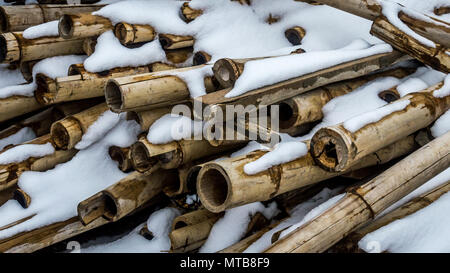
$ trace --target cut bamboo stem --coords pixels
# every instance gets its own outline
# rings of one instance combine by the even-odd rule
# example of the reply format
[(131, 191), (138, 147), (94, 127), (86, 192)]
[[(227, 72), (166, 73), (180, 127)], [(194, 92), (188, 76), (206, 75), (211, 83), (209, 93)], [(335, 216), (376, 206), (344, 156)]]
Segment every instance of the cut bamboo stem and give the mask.
[[(190, 97), (190, 93), (187, 84), (181, 78), (174, 75), (166, 75), (159, 73), (148, 73), (139, 75), (110, 79), (105, 86), (105, 97), (108, 105), (112, 111), (116, 112), (149, 110), (189, 101)], [(210, 92), (216, 89), (211, 77), (205, 77), (205, 89)], [(171, 70), (170, 74), (188, 71), (194, 69), (199, 69), (203, 66), (190, 67)]]
[(193, 60), (193, 64), (194, 66), (199, 65), (205, 64), (209, 62), (211, 59), (211, 55), (203, 51), (199, 51), (195, 53), (194, 52)]
[(303, 28), (299, 26), (295, 26), (290, 28), (285, 31), (285, 36), (288, 41), (293, 45), (300, 45), (302, 41), (302, 40), (306, 34), (306, 30)]
[(110, 156), (112, 160), (116, 161), (118, 164), (119, 169), (124, 172), (128, 172), (132, 170), (133, 169), (132, 164), (132, 162), (129, 153), (130, 148), (128, 147), (123, 148), (121, 147), (115, 146), (111, 146), (108, 151)]
[(62, 15), (67, 13), (76, 14), (80, 13), (93, 12), (105, 6), (103, 5), (85, 5), (34, 5), (12, 6), (0, 6), (0, 32), (22, 31), (32, 26), (38, 25), (50, 21), (59, 20)]
[[(399, 68), (395, 69), (341, 82), (331, 84), (318, 88), (306, 93), (291, 98), (280, 103), (280, 132), (287, 132), (290, 128), (299, 126), (307, 123), (319, 121), (323, 118), (323, 114), (322, 109), (324, 105), (334, 98), (344, 95), (353, 91), (365, 84), (380, 77), (385, 77), (389, 76), (398, 78), (402, 78), (411, 74), (416, 70), (412, 68)], [(388, 99), (389, 95), (383, 92), (383, 98)]]
[[(244, 166), (249, 163), (253, 162), (268, 152), (256, 151), (246, 155), (224, 159), (219, 161), (204, 164), (198, 175), (197, 182), (197, 192), (202, 203), (207, 209), (213, 212), (219, 212), (234, 207), (258, 201), (263, 201), (271, 199), (280, 194), (320, 182), (330, 178), (338, 176), (344, 173), (332, 172), (326, 171), (316, 164), (310, 153), (293, 161), (272, 167), (255, 175), (249, 175), (244, 172)], [(407, 154), (417, 149), (413, 134), (389, 146), (367, 156), (356, 165), (351, 167), (347, 172), (360, 169), (369, 166), (380, 165), (400, 156)]]
[(11, 97), (0, 99), (0, 122), (8, 120), (12, 118), (20, 116), (24, 114), (32, 112), (39, 109), (43, 108), (44, 106), (38, 103), (34, 97), (20, 96), (11, 96)]
[(15, 190), (14, 194), (13, 199), (15, 199), (24, 209), (29, 207), (31, 203), (31, 198), (26, 192), (19, 188)]
[(219, 215), (211, 212), (205, 209), (199, 209), (179, 216), (174, 219), (172, 225), (172, 231), (181, 228), (188, 226), (197, 224), (212, 218), (215, 218), (221, 216)]
[(180, 16), (184, 21), (188, 23), (192, 21), (198, 17), (199, 16), (203, 14), (203, 10), (193, 9), (190, 7), (189, 6), (189, 2), (185, 2), (181, 7), (180, 12)]
[(114, 34), (123, 45), (138, 44), (136, 43), (148, 42), (152, 41), (156, 37), (156, 33), (153, 27), (149, 25), (131, 24), (126, 23), (122, 22), (114, 25)]
[(181, 64), (185, 63), (188, 59), (192, 57), (193, 52), (193, 48), (181, 48), (179, 49), (169, 50), (165, 50), (166, 58), (170, 64)]
[(98, 118), (103, 113), (108, 110), (108, 108), (105, 103), (102, 103), (76, 114), (67, 117), (63, 119), (52, 124), (51, 129), (51, 136), (52, 142), (54, 146), (60, 149), (66, 150), (74, 148), (77, 143), (82, 139), (83, 134), (87, 132), (88, 127), (94, 123)]
[(163, 49), (177, 49), (181, 48), (192, 47), (194, 44), (194, 38), (191, 36), (176, 35), (170, 34), (159, 34), (159, 41)]
[[(356, 118), (337, 125), (321, 128), (313, 137), (311, 141), (311, 153), (316, 162), (325, 169), (332, 171), (344, 171), (350, 166), (354, 165), (358, 160), (371, 153), (399, 140), (412, 133), (428, 126), (444, 113), (450, 108), (450, 96), (439, 98), (433, 96), (433, 91), (442, 87), (443, 82), (420, 92), (410, 94), (393, 103), (395, 104), (406, 103), (407, 106), (382, 117), (379, 121), (369, 123), (356, 130), (351, 131), (346, 128), (346, 124), (351, 121), (364, 123)], [(387, 105), (374, 111), (381, 111), (392, 105)]]
[(81, 13), (79, 14), (66, 14), (61, 17), (59, 21), (58, 28), (59, 34), (64, 39), (85, 38), (98, 36), (107, 31), (113, 29), (113, 25), (111, 24), (110, 20), (101, 16), (93, 15), (90, 13)]
[(444, 14), (449, 14), (450, 12), (450, 6), (442, 6), (434, 9), (434, 14), (438, 15), (439, 16), (446, 15)]
[(416, 151), (367, 183), (349, 190), (346, 195), (333, 206), (315, 218), (291, 232), (271, 246), (265, 252), (273, 253), (310, 252), (322, 252), (328, 249), (344, 237), (361, 227), (387, 208), (450, 166), (450, 131), (442, 136), (432, 141), (420, 149)]
[(27, 61), (38, 60), (55, 56), (78, 54), (83, 54), (83, 39), (72, 39), (68, 40), (58, 37), (45, 37), (28, 40), (23, 37), (21, 32), (10, 32), (6, 33), (0, 34), (0, 62), (9, 63), (18, 61), (23, 62)]
[(97, 42), (97, 38), (99, 37), (89, 37), (83, 40), (83, 51), (87, 56), (91, 56), (95, 51), (95, 49)]
[(102, 216), (108, 220), (114, 222), (128, 215), (150, 201), (161, 193), (164, 186), (170, 183), (176, 183), (177, 175), (175, 170), (163, 170), (154, 172), (150, 174), (142, 174), (137, 172), (133, 172), (123, 179), (108, 188), (81, 202), (78, 206), (78, 215), (83, 224), (88, 224)]
[(159, 108), (145, 111), (133, 111), (127, 112), (127, 120), (135, 120), (140, 126), (142, 131), (148, 131), (148, 130), (153, 123), (160, 118), (165, 115), (171, 113), (171, 107), (161, 107), (163, 108)]
[(370, 222), (365, 226), (357, 230), (349, 235), (333, 247), (334, 250), (338, 250), (341, 252), (359, 252), (358, 243), (364, 236), (393, 222), (408, 216), (426, 207), (438, 199), (444, 194), (450, 191), (450, 181), (436, 188), (415, 198), (398, 208)]

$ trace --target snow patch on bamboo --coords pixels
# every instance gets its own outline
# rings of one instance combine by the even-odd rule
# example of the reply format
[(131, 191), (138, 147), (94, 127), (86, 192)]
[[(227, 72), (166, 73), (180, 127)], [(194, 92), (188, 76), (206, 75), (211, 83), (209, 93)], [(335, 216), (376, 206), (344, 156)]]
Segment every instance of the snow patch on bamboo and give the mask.
[(25, 144), (14, 147), (3, 152), (0, 156), (0, 165), (3, 165), (11, 163), (16, 163), (21, 162), (31, 157), (42, 157), (51, 154), (55, 152), (55, 150), (51, 143), (44, 144)]
[(58, 29), (58, 20), (55, 20), (38, 25), (27, 28), (23, 33), (23, 37), (26, 39), (34, 39), (44, 37), (55, 37), (59, 36)]

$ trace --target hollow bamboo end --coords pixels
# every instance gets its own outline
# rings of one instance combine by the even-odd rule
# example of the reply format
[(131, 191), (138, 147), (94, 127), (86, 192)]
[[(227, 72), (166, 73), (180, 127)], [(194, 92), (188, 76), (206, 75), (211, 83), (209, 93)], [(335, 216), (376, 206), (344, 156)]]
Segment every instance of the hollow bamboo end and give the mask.
[(219, 60), (214, 63), (213, 70), (215, 79), (216, 79), (223, 88), (228, 88), (234, 86), (234, 84), (239, 77), (241, 73), (241, 72), (238, 66), (230, 59), (225, 58)]
[(132, 168), (131, 163), (128, 157), (129, 148), (123, 148), (116, 146), (111, 146), (108, 151), (110, 156), (112, 160), (118, 162), (118, 166), (120, 170), (124, 172), (128, 171)]
[(133, 26), (127, 23), (122, 22), (117, 24), (116, 24), (114, 28), (114, 33), (116, 37), (123, 45), (127, 45), (132, 43), (135, 39), (134, 31)]
[(286, 100), (288, 101), (281, 102), (279, 105), (279, 123), (280, 129), (285, 130), (291, 128), (296, 125), (297, 120), (298, 116), (298, 109), (297, 104), (290, 100)]
[(378, 97), (387, 102), (390, 103), (399, 99), (400, 99), (400, 95), (396, 90), (392, 90), (388, 89), (390, 90), (385, 90), (379, 93), (378, 92)]
[(103, 216), (108, 220), (113, 222), (118, 220), (119, 219), (119, 215), (118, 204), (116, 203), (116, 199), (109, 193), (106, 191), (103, 192), (104, 196), (104, 211)]
[(66, 14), (60, 18), (58, 26), (58, 31), (61, 38), (67, 39), (72, 38), (74, 30), (73, 25), (73, 21), (70, 15)]
[(106, 85), (105, 88), (105, 94), (106, 102), (109, 108), (114, 111), (119, 113), (122, 107), (123, 101), (121, 89), (118, 83), (113, 80), (109, 80)]
[(54, 146), (60, 149), (66, 150), (74, 147), (76, 143), (80, 141), (82, 137), (82, 130), (80, 127), (78, 122), (74, 119), (70, 118), (67, 118), (60, 121), (53, 123), (51, 127), (51, 139)]
[(20, 49), (18, 41), (16, 37), (13, 33), (4, 33), (0, 35), (0, 63), (10, 63), (15, 62), (20, 60)]
[(196, 192), (196, 189), (197, 179), (201, 169), (201, 168), (202, 167), (197, 165), (190, 168), (187, 175), (186, 176), (186, 181), (185, 183), (187, 192)]
[(306, 31), (301, 27), (297, 26), (287, 29), (285, 32), (285, 36), (289, 42), (293, 45), (300, 45), (306, 33)]
[(36, 77), (36, 81), (37, 87), (35, 91), (35, 97), (39, 104), (47, 105), (53, 103), (56, 95), (56, 86), (53, 79), (50, 78), (43, 74), (37, 74)]
[(141, 142), (137, 142), (131, 146), (130, 151), (131, 158), (132, 164), (135, 170), (142, 173), (146, 172), (150, 170), (158, 163), (157, 159), (151, 156), (146, 146)]
[(81, 222), (85, 225), (87, 225), (97, 219), (103, 216), (103, 215), (105, 211), (105, 199), (104, 194), (100, 192), (85, 200), (79, 203), (77, 207), (78, 217)]
[(23, 208), (27, 208), (30, 206), (31, 202), (31, 198), (26, 192), (19, 188), (14, 191), (13, 198), (14, 199), (19, 202), (19, 203)]
[(68, 76), (80, 75), (82, 74), (82, 70), (84, 70), (84, 68), (82, 64), (73, 64), (69, 66), (68, 72)]
[(204, 64), (210, 61), (212, 56), (207, 53), (202, 51), (199, 51), (195, 53), (193, 59), (193, 65), (199, 65)]
[(348, 166), (350, 147), (347, 146), (347, 143), (342, 135), (337, 131), (332, 128), (322, 128), (315, 134), (311, 140), (311, 149), (310, 150), (313, 157), (316, 162), (325, 169), (329, 171), (341, 171), (345, 170)]
[(223, 211), (227, 208), (227, 204), (231, 194), (231, 183), (229, 178), (224, 169), (220, 166), (214, 163), (209, 163), (202, 167), (202, 168), (199, 172), (197, 179), (197, 192), (201, 201), (205, 208), (212, 212), (218, 213)]
[(167, 49), (171, 47), (173, 43), (172, 44), (172, 40), (168, 38), (168, 37), (161, 34), (159, 36), (159, 40), (160, 44), (163, 49)]
[(180, 18), (187, 23), (191, 22), (192, 21), (199, 16), (202, 15), (203, 11), (201, 10), (191, 9), (193, 8), (189, 7), (189, 2), (185, 2), (181, 7), (179, 14)]

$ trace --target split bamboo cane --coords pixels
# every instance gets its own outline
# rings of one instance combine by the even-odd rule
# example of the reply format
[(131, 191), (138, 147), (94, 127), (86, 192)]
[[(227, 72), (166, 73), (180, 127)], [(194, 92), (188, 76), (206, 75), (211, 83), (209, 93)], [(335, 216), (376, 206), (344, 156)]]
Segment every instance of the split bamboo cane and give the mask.
[(193, 9), (190, 7), (189, 6), (189, 2), (185, 2), (181, 7), (180, 12), (180, 18), (184, 20), (184, 21), (188, 23), (192, 21), (198, 17), (199, 16), (203, 14), (203, 10)]
[(149, 25), (131, 24), (126, 23), (122, 22), (114, 25), (114, 33), (115, 35), (121, 43), (121, 44), (126, 45), (135, 44), (143, 42), (148, 42), (152, 41), (156, 37), (156, 33), (153, 27)]
[(113, 25), (111, 24), (110, 20), (101, 16), (93, 15), (90, 13), (81, 13), (79, 14), (66, 14), (61, 17), (59, 21), (58, 28), (59, 34), (64, 39), (85, 38), (98, 36), (107, 31), (113, 29)]
[(68, 13), (75, 14), (89, 12), (93, 12), (105, 6), (103, 5), (82, 5), (34, 5), (12, 6), (0, 6), (0, 32), (22, 31), (30, 27), (55, 20), (59, 20), (62, 15)]
[(128, 172), (132, 170), (132, 162), (129, 153), (130, 148), (129, 147), (121, 148), (123, 147), (114, 146), (110, 146), (108, 152), (112, 160), (116, 161), (118, 164), (119, 169), (124, 172)]
[(150, 201), (161, 193), (164, 186), (170, 183), (175, 183), (177, 178), (176, 170), (162, 170), (147, 174), (142, 174), (137, 172), (133, 172), (123, 179), (104, 190), (79, 203), (78, 208), (78, 213), (80, 221), (84, 224), (89, 224), (93, 221), (102, 216), (108, 220), (114, 222), (128, 215)]
[(0, 100), (0, 122), (8, 120), (12, 118), (20, 116), (24, 114), (32, 112), (39, 109), (43, 108), (44, 106), (38, 103), (34, 97), (20, 96), (13, 96), (1, 99)]
[(181, 48), (192, 47), (194, 44), (194, 38), (191, 36), (176, 35), (170, 34), (159, 34), (159, 41), (163, 49), (177, 49)]
[(66, 150), (74, 148), (77, 143), (82, 139), (83, 134), (87, 132), (89, 126), (93, 124), (98, 118), (103, 113), (108, 110), (108, 108), (105, 103), (102, 103), (76, 114), (67, 117), (52, 124), (50, 132), (53, 145), (60, 149)]
[[(315, 134), (311, 140), (311, 153), (313, 157), (320, 166), (330, 171), (343, 171), (358, 162), (361, 158), (394, 142), (416, 131), (429, 125), (450, 108), (450, 96), (439, 98), (433, 96), (433, 91), (442, 87), (443, 83), (434, 86), (417, 93), (410, 94), (393, 103), (398, 105), (403, 103), (407, 104), (404, 108), (390, 113), (377, 121), (366, 124), (358, 129), (348, 129), (351, 122), (361, 122), (360, 117), (356, 117), (345, 122), (337, 125), (322, 128)], [(366, 113), (366, 116), (393, 106), (389, 104), (372, 112)]]
[(320, 215), (291, 232), (283, 238), (279, 240), (265, 251), (270, 253), (289, 252), (322, 252), (328, 249), (344, 237), (361, 227), (391, 205), (405, 196), (450, 166), (450, 131), (442, 136), (432, 141), (399, 162), (372, 180), (360, 186), (349, 190), (346, 195), (333, 206)]
[(5, 63), (9, 63), (18, 61), (22, 62), (34, 60), (38, 60), (55, 56), (78, 54), (83, 54), (83, 39), (72, 39), (68, 40), (58, 37), (45, 37), (28, 40), (23, 37), (21, 32), (9, 32), (7, 33), (0, 34), (0, 62)]
[[(197, 182), (197, 192), (202, 203), (207, 209), (213, 212), (219, 212), (234, 207), (258, 201), (264, 201), (286, 192), (320, 182), (330, 178), (338, 176), (345, 172), (327, 172), (316, 164), (310, 152), (304, 156), (293, 161), (272, 167), (255, 175), (249, 175), (244, 172), (245, 165), (258, 159), (268, 152), (256, 151), (240, 157), (234, 157), (204, 164), (198, 175)], [(411, 152), (417, 148), (413, 134), (393, 144), (367, 156), (356, 165), (352, 166), (347, 172), (360, 169), (364, 167), (378, 165), (388, 162), (393, 159)]]
[(397, 220), (408, 216), (426, 207), (446, 193), (450, 191), (450, 181), (438, 187), (413, 199), (402, 206), (370, 222), (365, 226), (357, 230), (349, 235), (331, 248), (342, 252), (359, 252), (358, 242), (366, 235)]
[[(175, 104), (189, 101), (190, 95), (187, 84), (179, 77), (173, 74), (195, 69), (199, 69), (203, 66), (196, 66), (171, 70), (170, 73), (150, 73), (124, 77), (120, 78), (110, 79), (105, 86), (105, 97), (108, 105), (112, 111), (116, 112), (149, 110)], [(211, 77), (205, 77), (205, 86), (207, 93), (216, 90), (215, 85)]]

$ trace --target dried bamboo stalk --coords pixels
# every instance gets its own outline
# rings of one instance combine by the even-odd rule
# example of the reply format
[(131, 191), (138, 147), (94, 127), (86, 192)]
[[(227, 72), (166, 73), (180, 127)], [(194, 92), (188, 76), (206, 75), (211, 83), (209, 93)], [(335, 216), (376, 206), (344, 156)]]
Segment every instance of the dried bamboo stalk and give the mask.
[(221, 215), (217, 214), (216, 214), (209, 211), (205, 209), (199, 209), (194, 211), (193, 211), (179, 216), (174, 219), (172, 225), (172, 231), (180, 228), (188, 226), (197, 224), (207, 220), (211, 218), (215, 218)]
[(266, 252), (322, 252), (328, 249), (344, 237), (361, 227), (391, 205), (446, 169), (450, 164), (450, 131), (442, 136), (432, 141), (399, 162), (369, 182), (348, 191), (346, 195), (333, 206), (320, 215), (293, 231), (264, 251)]
[(159, 34), (159, 41), (163, 49), (177, 49), (181, 48), (192, 47), (194, 44), (194, 38), (191, 36), (180, 35), (166, 34)]
[(182, 48), (178, 49), (170, 50), (165, 50), (166, 58), (171, 64), (182, 64), (186, 62), (190, 57), (192, 57), (193, 48)]
[(93, 15), (90, 13), (81, 13), (77, 14), (66, 14), (61, 17), (59, 21), (58, 28), (59, 34), (63, 39), (85, 38), (98, 36), (101, 34), (109, 30), (113, 30), (113, 26), (110, 21), (110, 20), (106, 18), (101, 16)]
[(387, 115), (378, 121), (367, 124), (353, 132), (346, 129), (345, 122), (337, 125), (322, 128), (315, 134), (311, 140), (311, 153), (316, 162), (325, 169), (332, 171), (343, 171), (357, 162), (363, 157), (392, 143), (420, 129), (427, 127), (450, 108), (450, 96), (439, 98), (433, 96), (433, 91), (442, 87), (443, 82), (420, 92), (410, 94), (393, 103), (400, 103), (404, 102), (409, 103), (405, 108)]
[(434, 14), (439, 16), (444, 15), (450, 13), (450, 6), (440, 6), (442, 7), (438, 7), (434, 9)]
[[(322, 107), (332, 99), (346, 94), (351, 92), (365, 84), (380, 77), (385, 77), (389, 76), (398, 78), (402, 78), (413, 73), (417, 69), (409, 68), (398, 68), (395, 69), (341, 82), (331, 84), (318, 88), (306, 93), (291, 98), (280, 103), (280, 132), (287, 132), (290, 128), (299, 126), (304, 124), (321, 120), (323, 117)], [(388, 94), (384, 93), (383, 96), (387, 98)]]
[(180, 18), (184, 20), (184, 21), (188, 23), (192, 21), (198, 17), (199, 16), (203, 14), (203, 11), (201, 10), (193, 9), (190, 7), (189, 6), (189, 2), (184, 2), (180, 10)]
[(91, 56), (95, 51), (95, 49), (97, 42), (97, 37), (89, 37), (83, 40), (83, 51), (87, 56)]
[[(380, 69), (386, 68), (395, 63), (404, 59), (402, 54), (395, 51), (394, 52), (379, 54), (345, 63), (331, 67), (312, 73), (288, 80), (268, 86), (253, 90), (239, 96), (228, 98), (224, 97), (231, 89), (229, 88), (217, 91), (194, 99), (202, 103), (204, 107), (209, 106), (218, 109), (225, 110), (226, 105), (241, 105), (245, 107), (252, 104), (258, 108), (262, 105), (271, 105), (322, 86), (336, 82), (356, 78), (365, 75)], [(203, 116), (196, 109), (193, 116)], [(210, 117), (205, 117), (205, 119), (213, 118), (215, 114), (213, 110)]]
[(153, 123), (160, 118), (165, 115), (171, 113), (171, 107), (161, 107), (163, 108), (159, 108), (145, 111), (133, 111), (127, 112), (127, 120), (135, 120), (140, 126), (142, 131), (148, 131), (148, 130)]
[(83, 53), (83, 39), (72, 39), (68, 40), (58, 37), (45, 37), (28, 40), (23, 37), (21, 32), (10, 32), (6, 33), (0, 34), (0, 62), (5, 63), (9, 63), (18, 61), (22, 62), (34, 60), (38, 60), (50, 57), (64, 55), (79, 54)]
[(84, 224), (89, 224), (102, 216), (108, 220), (114, 222), (128, 215), (141, 207), (160, 194), (165, 185), (176, 182), (177, 175), (175, 170), (164, 170), (155, 172), (148, 174), (142, 174), (137, 172), (133, 172), (123, 179), (104, 190), (79, 203), (77, 208), (80, 221)]
[[(115, 112), (134, 111), (140, 111), (153, 109), (184, 102), (189, 101), (190, 97), (188, 86), (181, 78), (174, 75), (166, 75), (159, 73), (148, 73), (143, 74), (118, 78), (110, 79), (105, 86), (105, 96), (107, 103), (111, 110)], [(211, 77), (205, 77), (205, 84), (206, 90), (210, 92), (216, 89)], [(201, 68), (202, 66), (190, 67), (171, 70), (175, 73)]]
[(288, 41), (293, 45), (300, 45), (302, 40), (306, 34), (306, 30), (303, 28), (299, 26), (295, 26), (290, 28), (285, 31), (285, 36)]
[(98, 118), (103, 113), (108, 110), (108, 108), (105, 103), (102, 103), (76, 114), (67, 117), (52, 124), (51, 129), (51, 136), (52, 142), (54, 146), (60, 149), (66, 150), (74, 148), (77, 143), (82, 139), (83, 134), (87, 132), (88, 127), (94, 123)]
[(129, 147), (121, 148), (123, 147), (114, 146), (110, 146), (108, 152), (112, 160), (116, 161), (118, 164), (119, 169), (124, 172), (128, 172), (132, 170), (133, 169), (132, 164), (132, 163), (129, 152), (130, 148)]
[(22, 31), (32, 26), (55, 20), (59, 20), (62, 15), (68, 13), (75, 14), (89, 12), (93, 12), (105, 6), (103, 5), (82, 5), (34, 5), (12, 6), (0, 6), (0, 32)]
[(208, 63), (211, 59), (211, 55), (203, 51), (196, 51), (198, 52), (194, 53), (193, 61), (193, 65), (196, 66), (196, 65), (200, 65)]
[(35, 111), (44, 107), (44, 106), (38, 103), (34, 97), (20, 96), (11, 96), (11, 97), (0, 99), (0, 122), (5, 121), (18, 116)]
[(341, 252), (354, 252), (359, 251), (358, 247), (358, 243), (364, 236), (368, 234), (399, 219), (401, 219), (418, 211), (426, 207), (442, 196), (444, 194), (450, 191), (450, 181), (438, 187), (413, 199), (407, 203), (400, 207), (370, 222), (365, 226), (357, 230), (349, 235), (334, 246), (333, 247), (334, 250), (338, 250)]
[[(317, 183), (324, 180), (341, 175), (345, 172), (328, 172), (316, 164), (310, 152), (304, 156), (293, 161), (272, 167), (255, 175), (249, 175), (244, 172), (245, 165), (258, 159), (268, 152), (256, 151), (245, 155), (221, 160), (204, 164), (198, 175), (197, 182), (197, 193), (203, 205), (209, 210), (213, 212), (219, 212), (234, 207), (258, 201), (263, 201), (271, 199), (280, 194), (296, 189)], [(407, 154), (413, 151), (417, 147), (413, 134), (393, 144), (367, 156), (347, 171), (348, 172), (370, 166), (380, 165), (400, 156)]]
[(31, 198), (26, 192), (19, 188), (15, 190), (13, 198), (14, 199), (24, 208), (28, 208), (31, 203)]
[(135, 44), (143, 42), (148, 42), (152, 41), (156, 37), (156, 33), (153, 27), (149, 25), (131, 24), (126, 23), (122, 22), (114, 25), (114, 33), (115, 35), (121, 43), (121, 44), (126, 45)]
[(32, 70), (34, 66), (39, 60), (32, 60), (34, 61), (30, 61), (20, 62), (19, 67), (21, 73), (25, 80), (29, 83), (33, 81), (33, 77)]

